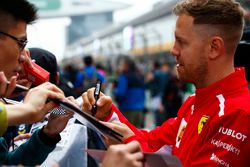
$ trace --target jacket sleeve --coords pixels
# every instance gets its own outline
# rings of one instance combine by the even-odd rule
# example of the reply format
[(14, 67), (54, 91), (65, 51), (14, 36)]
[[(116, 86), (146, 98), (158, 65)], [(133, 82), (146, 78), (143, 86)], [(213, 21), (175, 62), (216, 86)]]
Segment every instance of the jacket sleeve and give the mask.
[(58, 138), (53, 142), (44, 142), (44, 137), (42, 137), (40, 136), (44, 136), (39, 134), (41, 130), (39, 130), (35, 132), (30, 139), (19, 147), (14, 151), (12, 152), (8, 152), (6, 149), (5, 161), (4, 159), (3, 164), (10, 165), (16, 165), (20, 164), (29, 166), (40, 165), (47, 157), (50, 152), (55, 148), (57, 142), (58, 143), (59, 142), (61, 138), (60, 137)]
[(109, 122), (114, 120), (119, 121), (127, 125), (135, 134), (135, 135), (128, 138), (123, 143), (127, 143), (133, 140), (137, 140), (140, 144), (143, 151), (150, 152), (154, 152), (160, 149), (162, 146), (167, 145), (172, 145), (175, 143), (175, 139), (177, 131), (179, 126), (179, 122), (178, 120), (174, 118), (167, 121), (161, 126), (155, 128), (154, 130), (150, 131), (142, 130), (138, 129), (129, 122), (115, 106), (112, 106), (112, 117), (109, 118)]
[(2, 136), (5, 132), (8, 126), (7, 113), (6, 109), (4, 104), (0, 102), (0, 136)]
[(191, 162), (191, 166), (240, 166), (244, 167), (250, 165), (249, 157), (250, 149), (250, 145), (249, 141), (250, 133), (249, 128), (250, 122), (250, 118), (249, 113), (248, 115), (246, 111), (238, 110), (230, 114), (224, 116), (211, 123), (213, 126), (206, 132), (207, 136), (203, 140), (204, 142), (199, 151), (195, 155)]

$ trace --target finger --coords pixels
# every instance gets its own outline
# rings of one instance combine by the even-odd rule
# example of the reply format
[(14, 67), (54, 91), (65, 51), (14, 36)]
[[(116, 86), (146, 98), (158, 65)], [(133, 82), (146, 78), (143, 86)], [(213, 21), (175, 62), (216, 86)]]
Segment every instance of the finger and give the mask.
[(64, 95), (64, 93), (60, 88), (55, 85), (48, 82), (46, 82), (45, 84), (44, 82), (44, 87), (54, 92), (56, 92), (60, 93)]
[(25, 134), (21, 134), (14, 138), (14, 141), (17, 141), (25, 139), (29, 139), (32, 135), (33, 134), (27, 133)]
[(87, 93), (88, 92), (86, 92), (82, 94), (83, 103), (82, 107), (84, 112), (85, 111), (89, 111), (87, 112), (90, 113), (90, 111), (92, 107), (92, 106), (89, 101), (89, 99)]
[(114, 124), (122, 127), (126, 126), (126, 124), (120, 122), (116, 120), (111, 122)]
[(108, 122), (100, 121), (101, 123), (107, 126), (113, 130), (115, 127), (116, 125), (117, 127), (117, 125), (111, 122)]
[(97, 102), (97, 106), (102, 107), (108, 104), (110, 104), (111, 107), (112, 103), (112, 98), (109, 96), (101, 96)]
[(6, 91), (6, 96), (9, 97), (13, 92), (16, 86), (16, 81), (17, 77), (16, 76), (12, 76), (9, 82), (9, 84)]
[(0, 95), (3, 96), (5, 95), (7, 87), (7, 79), (4, 73), (4, 72), (1, 71), (0, 74)]
[(118, 121), (114, 121), (110, 123), (114, 124), (113, 125), (113, 130), (118, 131), (124, 133), (122, 132), (126, 132), (129, 127), (125, 124)]
[(87, 90), (87, 94), (88, 100), (91, 105), (94, 105), (96, 100), (95, 101), (94, 94), (94, 89), (96, 88), (92, 88)]
[(36, 87), (32, 89), (29, 90), (32, 91), (43, 91), (43, 96), (46, 96), (48, 98), (63, 99), (65, 98), (63, 91), (53, 84), (52, 84), (48, 82), (44, 83), (43, 84)]
[(67, 96), (65, 100), (68, 100), (66, 101), (78, 108), (80, 108), (79, 104), (77, 102), (73, 96), (69, 96), (68, 98)]
[(133, 141), (129, 143), (128, 143), (126, 147), (127, 150), (132, 153), (139, 152), (141, 151), (140, 145), (137, 141)]
[(132, 154), (133, 158), (134, 159), (138, 161), (143, 161), (144, 159), (144, 155), (141, 151), (137, 151), (139, 152), (134, 152), (136, 153)]

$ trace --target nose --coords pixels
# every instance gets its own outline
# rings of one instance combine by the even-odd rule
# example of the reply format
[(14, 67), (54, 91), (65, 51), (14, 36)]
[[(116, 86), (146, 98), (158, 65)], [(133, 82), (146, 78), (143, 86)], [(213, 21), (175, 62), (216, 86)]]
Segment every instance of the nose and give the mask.
[(24, 52), (23, 50), (20, 54), (19, 59), (19, 63), (22, 63), (26, 61), (26, 57)]
[(176, 45), (176, 44), (175, 42), (171, 50), (170, 51), (171, 54), (176, 57), (179, 55), (179, 51)]

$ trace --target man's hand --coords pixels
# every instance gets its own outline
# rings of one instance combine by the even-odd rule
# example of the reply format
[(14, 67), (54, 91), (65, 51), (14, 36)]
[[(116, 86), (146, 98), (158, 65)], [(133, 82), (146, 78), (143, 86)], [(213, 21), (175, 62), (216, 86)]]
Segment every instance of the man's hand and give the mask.
[(131, 141), (133, 142), (126, 144), (113, 145), (109, 147), (105, 155), (102, 165), (102, 167), (117, 167), (115, 166), (124, 167), (143, 167), (143, 154), (141, 151), (139, 143), (135, 141)]
[[(120, 139), (123, 141), (130, 137), (135, 135), (133, 131), (125, 124), (115, 121), (111, 122), (102, 122), (102, 123), (110, 128), (115, 131), (119, 133), (124, 137)], [(110, 138), (107, 137), (104, 139), (107, 145), (119, 144), (116, 142), (118, 141), (113, 140)]]
[[(100, 93), (100, 97), (98, 101), (97, 102), (97, 112), (95, 116), (97, 118), (100, 120), (105, 120), (110, 114), (112, 105), (112, 101), (111, 97), (107, 96), (102, 93)], [(92, 107), (95, 103), (94, 92), (94, 88), (90, 88), (92, 89), (88, 89), (85, 93), (82, 94), (83, 102), (83, 107), (82, 105), (83, 111), (84, 111), (90, 114), (91, 114), (91, 111)]]
[(3, 97), (9, 97), (12, 93), (14, 90), (16, 86), (16, 82), (18, 81), (16, 81), (17, 77), (15, 76), (11, 77), (9, 81), (9, 84), (7, 84), (7, 79), (4, 73), (4, 72), (1, 71), (0, 74), (0, 96)]
[(59, 133), (63, 131), (67, 124), (69, 120), (69, 119), (73, 117), (73, 113), (69, 112), (65, 112), (67, 113), (64, 115), (50, 115), (49, 117), (48, 124), (44, 126), (43, 131), (46, 135), (52, 138), (57, 136)]
[[(43, 131), (46, 135), (52, 137), (52, 138), (56, 136), (61, 132), (63, 131), (67, 124), (70, 118), (71, 119), (73, 117), (73, 113), (68, 111), (67, 110), (65, 115), (50, 115), (49, 117), (48, 124), (44, 126)], [(68, 97), (67, 99), (63, 99), (66, 101), (71, 104), (76, 106), (77, 108), (77, 104), (74, 98), (72, 97)]]
[(64, 93), (57, 87), (55, 85), (48, 82), (47, 82), (29, 90), (26, 96), (25, 95), (24, 103), (27, 107), (27, 110), (31, 112), (33, 116), (32, 118), (34, 122), (39, 121), (48, 113), (48, 111), (57, 106), (56, 105), (54, 102), (50, 102), (46, 103), (46, 102), (48, 98), (63, 99), (65, 98)]

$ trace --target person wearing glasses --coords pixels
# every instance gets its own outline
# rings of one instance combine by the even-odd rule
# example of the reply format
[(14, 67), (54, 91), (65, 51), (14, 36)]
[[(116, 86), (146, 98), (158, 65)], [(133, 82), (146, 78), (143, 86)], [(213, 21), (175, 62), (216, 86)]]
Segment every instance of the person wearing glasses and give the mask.
[[(22, 64), (25, 62), (31, 63), (26, 51), (24, 50), (27, 43), (27, 35), (26, 31), (27, 25), (35, 21), (37, 17), (36, 8), (26, 0), (2, 0), (0, 7), (0, 92), (1, 96), (9, 96), (15, 87), (19, 77), (22, 73)], [(64, 128), (69, 120), (72, 116), (72, 114), (67, 114), (64, 116), (59, 117), (51, 116), (49, 119), (48, 124), (44, 126), (41, 130), (36, 131), (29, 140), (12, 152), (9, 152), (9, 149), (4, 138), (0, 137), (0, 165), (16, 165), (21, 164), (27, 166), (34, 166), (42, 163), (60, 140), (60, 133)], [(24, 99), (23, 104), (12, 105), (0, 103), (0, 122), (1, 120), (0, 131), (3, 133), (8, 125), (15, 125), (23, 123), (32, 123), (41, 120), (50, 109), (56, 105), (51, 102), (46, 103), (48, 98), (53, 98), (60, 99), (65, 98), (64, 94), (59, 88), (52, 84), (47, 82), (28, 91)], [(6, 82), (7, 80), (11, 82), (7, 86)]]

